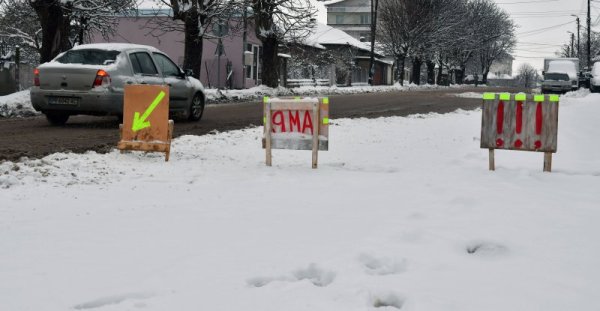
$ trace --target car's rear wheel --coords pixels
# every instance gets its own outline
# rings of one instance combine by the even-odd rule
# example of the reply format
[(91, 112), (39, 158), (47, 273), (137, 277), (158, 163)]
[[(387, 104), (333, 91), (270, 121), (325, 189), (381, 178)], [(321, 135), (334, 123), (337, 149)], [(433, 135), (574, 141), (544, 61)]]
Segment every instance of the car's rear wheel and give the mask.
[(188, 118), (191, 121), (197, 121), (201, 119), (202, 117), (205, 104), (203, 95), (201, 93), (197, 93), (192, 100), (191, 104), (189, 109)]
[(70, 116), (68, 113), (51, 111), (49, 112), (45, 112), (46, 119), (47, 119), (50, 124), (57, 126), (64, 125), (68, 120)]
[(594, 93), (598, 92), (598, 88), (591, 84), (590, 85), (590, 92)]

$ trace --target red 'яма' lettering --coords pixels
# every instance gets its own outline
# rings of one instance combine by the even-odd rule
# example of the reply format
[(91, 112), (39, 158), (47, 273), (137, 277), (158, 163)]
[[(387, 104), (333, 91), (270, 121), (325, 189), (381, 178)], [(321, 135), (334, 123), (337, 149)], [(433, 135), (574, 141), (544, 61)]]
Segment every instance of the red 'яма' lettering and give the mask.
[(281, 111), (275, 111), (277, 112), (273, 113), (272, 120), (274, 126), (273, 127), (273, 131), (275, 134), (275, 126), (280, 126), (281, 128), (281, 132), (286, 132), (285, 122), (283, 112)]
[(290, 131), (294, 132), (294, 127), (296, 124), (297, 132), (301, 132), (301, 127), (300, 120), (299, 111), (289, 111), (289, 117), (290, 127)]
[(305, 133), (307, 126), (310, 130), (310, 134), (313, 135), (313, 126), (311, 114), (309, 111), (306, 111), (304, 115), (302, 133)]

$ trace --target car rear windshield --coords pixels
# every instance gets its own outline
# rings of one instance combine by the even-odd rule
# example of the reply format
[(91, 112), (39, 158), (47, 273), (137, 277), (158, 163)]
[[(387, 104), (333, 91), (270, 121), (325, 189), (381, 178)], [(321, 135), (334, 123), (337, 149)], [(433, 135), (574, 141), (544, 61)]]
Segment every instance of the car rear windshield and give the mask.
[(547, 73), (545, 76), (545, 80), (564, 81), (569, 81), (569, 77), (567, 74), (559, 73)]
[(105, 65), (115, 61), (117, 56), (121, 52), (117, 51), (112, 51), (92, 49), (84, 49), (80, 50), (72, 50), (68, 51), (63, 55), (55, 61), (65, 64), (73, 64), (96, 65)]

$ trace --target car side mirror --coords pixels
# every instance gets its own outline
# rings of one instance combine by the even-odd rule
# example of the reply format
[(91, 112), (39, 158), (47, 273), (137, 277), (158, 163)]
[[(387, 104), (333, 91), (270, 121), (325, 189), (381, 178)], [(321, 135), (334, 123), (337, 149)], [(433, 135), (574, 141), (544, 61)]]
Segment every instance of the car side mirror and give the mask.
[(193, 76), (193, 70), (191, 69), (186, 69), (184, 72), (185, 76)]

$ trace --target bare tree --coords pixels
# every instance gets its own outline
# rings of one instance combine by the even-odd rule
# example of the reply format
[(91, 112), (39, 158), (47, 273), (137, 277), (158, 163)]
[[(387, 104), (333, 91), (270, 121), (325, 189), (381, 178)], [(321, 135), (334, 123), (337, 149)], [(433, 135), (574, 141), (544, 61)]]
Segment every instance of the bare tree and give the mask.
[[(590, 47), (591, 57), (592, 61), (600, 55), (600, 33), (598, 32), (592, 31), (590, 35), (591, 41)], [(560, 57), (571, 57), (572, 53), (570, 50), (570, 42), (562, 45), (559, 50), (555, 54)], [(582, 70), (587, 62), (587, 49), (581, 49), (579, 54), (579, 58)], [(582, 35), (583, 37), (587, 38), (587, 28)], [(587, 69), (591, 71), (591, 68)]]
[(262, 65), (262, 83), (270, 87), (275, 87), (279, 86), (280, 67), (278, 55), (279, 46), (288, 42), (298, 42), (309, 35), (310, 31), (314, 24), (313, 16), (315, 15), (316, 9), (310, 0), (252, 0), (251, 4), (253, 12), (253, 17), (255, 25), (255, 32), (258, 38), (262, 43), (262, 53), (261, 57)]
[(41, 32), (42, 42), (40, 52), (40, 63), (48, 62), (61, 52), (71, 48), (74, 43), (72, 32), (75, 28), (77, 33), (75, 37), (77, 42), (82, 42), (85, 34), (93, 29), (104, 33), (115, 26), (118, 15), (130, 13), (137, 7), (137, 0), (28, 0), (30, 5), (34, 10), (38, 16), (41, 27)]
[(481, 69), (483, 76), (483, 84), (487, 83), (487, 77), (492, 63), (511, 53), (516, 44), (515, 32), (515, 26), (507, 12), (499, 8), (495, 3), (486, 1), (484, 3), (484, 12), (487, 16), (479, 27), (482, 44), (478, 52)]
[(4, 0), (0, 6), (0, 39), (11, 46), (15, 46), (19, 45), (22, 48), (21, 59), (33, 63), (39, 62), (39, 55), (41, 47), (41, 27), (37, 16), (29, 5), (28, 0)]
[(434, 58), (441, 59), (447, 46), (455, 46), (455, 39), (458, 35), (462, 20), (461, 15), (464, 11), (464, 0), (383, 0), (379, 9), (379, 40), (387, 52), (395, 57), (398, 64), (396, 75), (396, 79), (403, 83), (404, 62), (407, 57), (411, 58), (413, 63), (412, 82), (420, 83), (420, 66), (424, 60), (428, 68), (428, 82), (433, 84)]
[(185, 34), (184, 49), (184, 61), (183, 65), (184, 69), (192, 69), (194, 77), (199, 78), (202, 62), (203, 38), (215, 38), (224, 36), (214, 31), (218, 27), (225, 30), (224, 26), (229, 27), (228, 21), (234, 12), (244, 9), (240, 1), (224, 0), (156, 0), (160, 7), (160, 9), (155, 12), (159, 13), (162, 8), (166, 8), (170, 9), (172, 13), (171, 20), (157, 16), (150, 21), (149, 26), (152, 35), (159, 36), (166, 32), (175, 31), (181, 31)]
[(415, 0), (381, 0), (378, 12), (378, 17), (379, 29), (378, 35), (382, 45), (386, 52), (394, 56), (398, 64), (396, 75), (396, 79), (403, 85), (403, 78), (405, 59), (413, 55), (417, 49), (423, 34), (429, 27), (424, 17), (427, 13), (423, 5), (423, 1)]
[(518, 68), (517, 73), (517, 77), (518, 81), (520, 81), (525, 88), (533, 88), (540, 77), (537, 71), (533, 66), (528, 63), (524, 63)]

